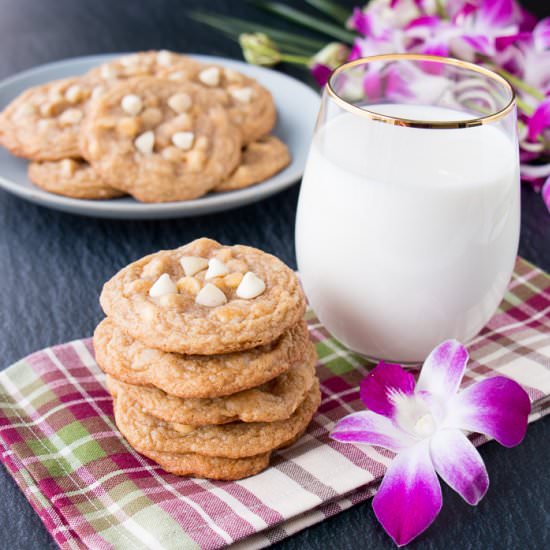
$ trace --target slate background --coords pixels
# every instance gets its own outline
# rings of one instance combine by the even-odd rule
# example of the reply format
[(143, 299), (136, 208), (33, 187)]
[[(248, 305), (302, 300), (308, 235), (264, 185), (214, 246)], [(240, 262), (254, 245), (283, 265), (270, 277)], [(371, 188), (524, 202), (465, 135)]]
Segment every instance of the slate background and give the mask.
[[(166, 221), (110, 221), (79, 217), (43, 209), (0, 191), (0, 362), (2, 369), (21, 357), (40, 348), (90, 334), (102, 316), (97, 299), (103, 281), (127, 263), (157, 249), (175, 247), (200, 236), (208, 236), (227, 243), (243, 242), (274, 253), (295, 268), (293, 237), (298, 185), (264, 201), (225, 213), (189, 219)], [(271, 18), (243, 0), (78, 0), (0, 0), (0, 79), (36, 65), (68, 57), (98, 53), (160, 48), (241, 58), (236, 44), (185, 17), (186, 11), (197, 7), (263, 22)], [(477, 509), (469, 507), (453, 492), (444, 487), (444, 509), (435, 524), (412, 547), (420, 549), (525, 549), (550, 548), (550, 475), (547, 468), (550, 449), (550, 418), (531, 426), (522, 446), (508, 451), (491, 442), (480, 450), (490, 473), (492, 488)], [(381, 527), (377, 526), (369, 501), (281, 542), (278, 549), (310, 549), (393, 548)], [(20, 491), (4, 469), (0, 467), (0, 548), (19, 550), (56, 548), (53, 542)], [(550, 272), (550, 218), (539, 196), (524, 187), (522, 194), (522, 232), (520, 254)], [(550, 15), (548, 3), (533, 0), (523, 3), (541, 16)], [(307, 73), (285, 66), (287, 71), (307, 80)], [(287, 2), (304, 8), (304, 1)], [(345, 1), (350, 6), (360, 2)]]

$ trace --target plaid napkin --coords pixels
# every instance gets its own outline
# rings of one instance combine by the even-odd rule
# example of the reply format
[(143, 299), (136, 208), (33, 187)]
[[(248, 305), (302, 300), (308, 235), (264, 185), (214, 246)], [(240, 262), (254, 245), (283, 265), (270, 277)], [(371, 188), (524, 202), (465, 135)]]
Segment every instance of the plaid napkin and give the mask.
[[(272, 466), (263, 473), (235, 483), (180, 478), (166, 473), (157, 465), (133, 451), (117, 432), (113, 419), (111, 399), (104, 387), (104, 376), (95, 363), (90, 339), (80, 340), (36, 352), (0, 373), (0, 458), (61, 548), (155, 548), (218, 548), (231, 543), (243, 548), (258, 548), (274, 542), (372, 496), (392, 456), (390, 452), (374, 447), (360, 448), (331, 441), (327, 435), (339, 418), (361, 407), (357, 385), (370, 366), (332, 339), (310, 310), (307, 320), (320, 357), (318, 371), (322, 384), (323, 402), (306, 435), (291, 448), (275, 453)], [(530, 422), (550, 412), (550, 403), (543, 399), (550, 394), (550, 276), (519, 258), (509, 289), (499, 310), (481, 334), (469, 344), (471, 359), (463, 386), (500, 373), (523, 384), (535, 406)]]

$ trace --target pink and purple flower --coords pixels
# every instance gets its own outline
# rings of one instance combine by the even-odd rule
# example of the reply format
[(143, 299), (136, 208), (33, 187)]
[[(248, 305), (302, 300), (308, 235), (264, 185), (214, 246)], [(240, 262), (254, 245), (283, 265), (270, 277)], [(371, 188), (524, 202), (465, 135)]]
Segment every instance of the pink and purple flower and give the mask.
[(413, 375), (397, 365), (381, 362), (360, 384), (360, 397), (369, 410), (351, 414), (340, 420), (333, 429), (330, 437), (341, 442), (379, 446), (396, 453), (372, 502), (376, 517), (398, 546), (406, 544), (423, 532), (435, 519), (442, 507), (442, 494), (438, 476), (462, 496), (467, 503), (475, 505), (484, 497), (489, 485), (488, 475), (480, 455), (464, 432), (479, 432), (493, 438), (506, 447), (518, 445), (524, 437), (531, 407), (527, 393), (513, 380), (499, 376), (473, 384), (463, 391), (458, 391), (467, 365), (468, 355), (465, 346), (454, 340), (447, 340), (434, 349), (424, 363), (416, 384)]

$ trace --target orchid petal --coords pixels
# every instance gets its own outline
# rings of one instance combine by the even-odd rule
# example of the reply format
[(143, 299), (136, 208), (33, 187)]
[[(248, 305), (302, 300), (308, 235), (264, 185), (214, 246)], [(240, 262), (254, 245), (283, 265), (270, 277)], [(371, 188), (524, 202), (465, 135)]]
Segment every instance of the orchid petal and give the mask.
[(317, 82), (319, 86), (324, 86), (328, 80), (332, 72), (332, 69), (326, 65), (317, 63), (311, 67), (311, 72)]
[(478, 7), (472, 3), (460, 1), (461, 2), (455, 1), (453, 6), (447, 6), (447, 7), (453, 15), (452, 16), (453, 23), (460, 24), (467, 20), (471, 15), (477, 13)]
[(545, 18), (538, 23), (533, 31), (533, 39), (535, 47), (538, 51), (542, 51), (550, 49), (550, 18)]
[[(427, 42), (419, 50), (422, 54), (443, 57), (449, 57), (449, 47), (447, 43), (441, 42)], [(443, 73), (446, 68), (444, 64), (431, 61), (421, 61), (420, 65), (423, 71), (430, 74), (439, 75)]]
[(481, 433), (492, 437), (506, 447), (513, 447), (521, 442), (526, 432), (528, 416), (531, 410), (531, 406), (528, 395), (518, 383), (506, 377), (496, 376), (476, 383), (456, 395), (448, 404), (448, 414), (445, 420), (445, 427), (451, 427)]
[(550, 213), (550, 177), (546, 179), (546, 180), (542, 187), (541, 191), (542, 197), (547, 208)]
[(390, 66), (387, 71), (386, 76), (386, 94), (389, 99), (405, 101), (414, 96), (408, 86), (407, 81), (396, 66)]
[(413, 375), (404, 370), (400, 365), (381, 362), (361, 381), (360, 388), (360, 396), (363, 402), (368, 408), (377, 413), (391, 418), (394, 414), (395, 410), (395, 406), (393, 398), (397, 395), (412, 395), (414, 391), (415, 383)]
[(465, 347), (459, 342), (455, 340), (447, 340), (438, 346), (433, 350), (425, 361), (421, 370), (416, 388), (416, 392), (426, 391), (430, 394), (439, 396), (446, 399), (452, 397), (457, 391), (462, 380), (468, 359), (468, 353)]
[(335, 426), (330, 435), (332, 439), (342, 442), (373, 445), (379, 446), (390, 450), (396, 452), (412, 445), (414, 441), (411, 436), (401, 430), (388, 418), (370, 411), (360, 411), (362, 412), (353, 413), (340, 420)]
[(452, 488), (457, 492), (471, 505), (477, 505), (487, 491), (489, 484), (489, 478), (481, 456), (472, 444), (461, 431), (453, 429), (443, 429), (434, 434), (430, 443), (430, 453), (433, 464), (440, 477)]
[(463, 35), (461, 38), (472, 50), (483, 55), (489, 56), (493, 55), (495, 49), (493, 44), (487, 36), (477, 35)]
[(532, 31), (535, 27), (537, 23), (537, 17), (533, 14), (524, 8), (520, 6), (519, 9), (519, 18), (520, 30), (523, 32), (528, 32)]
[(382, 80), (381, 75), (377, 72), (373, 71), (369, 71), (363, 78), (363, 89), (365, 96), (365, 98), (371, 101), (375, 101), (379, 99), (382, 95)]
[(499, 52), (504, 50), (510, 46), (520, 43), (526, 43), (531, 41), (532, 35), (530, 32), (520, 32), (515, 34), (504, 36), (500, 36), (495, 38), (495, 44), (496, 48)]
[(352, 15), (349, 21), (349, 28), (356, 30), (360, 34), (364, 36), (369, 36), (372, 32), (372, 24), (370, 16), (359, 8), (355, 7), (353, 11)]
[(373, 500), (373, 509), (378, 520), (398, 546), (405, 545), (425, 530), (434, 520), (440, 511), (442, 504), (441, 488), (430, 458), (428, 442), (423, 442), (400, 453), (390, 465), (376, 495)]
[(424, 27), (435, 31), (440, 26), (441, 22), (440, 18), (436, 16), (432, 16), (422, 15), (409, 23), (406, 28), (408, 30), (413, 29), (417, 27)]
[[(427, 55), (431, 55), (444, 57), (449, 55), (449, 48), (447, 44), (443, 42), (428, 42), (421, 48), (421, 52)], [(425, 62), (423, 66), (424, 69), (426, 64), (437, 65), (437, 67), (442, 67), (443, 64), (439, 63), (435, 63)], [(433, 67), (426, 72), (441, 72), (441, 70), (434, 71)]]
[(479, 10), (479, 18), (489, 27), (504, 27), (513, 23), (515, 12), (514, 0), (484, 0), (481, 4)]
[(535, 141), (544, 130), (550, 127), (550, 97), (541, 102), (529, 120), (528, 125), (528, 140)]

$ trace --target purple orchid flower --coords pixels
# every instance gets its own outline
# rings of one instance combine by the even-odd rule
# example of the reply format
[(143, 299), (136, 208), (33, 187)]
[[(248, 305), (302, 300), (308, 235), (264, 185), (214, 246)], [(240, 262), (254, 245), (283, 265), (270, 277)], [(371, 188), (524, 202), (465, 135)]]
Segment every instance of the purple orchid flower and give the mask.
[(477, 54), (493, 57), (496, 52), (496, 40), (502, 37), (516, 35), (519, 31), (520, 9), (515, 0), (481, 0), (476, 6), (471, 3), (465, 3), (461, 9), (453, 16), (453, 23), (461, 30), (460, 35), (453, 43), (454, 54), (466, 60), (474, 61)]
[(387, 36), (387, 33), (393, 29), (401, 29), (413, 20), (423, 15), (431, 15), (435, 14), (437, 7), (435, 0), (371, 0), (364, 9), (355, 8), (348, 22), (348, 27), (356, 31), (360, 34), (366, 37), (383, 38)]
[[(430, 55), (443, 56), (450, 56), (450, 45), (453, 39), (460, 35), (460, 31), (458, 27), (451, 22), (434, 15), (430, 16), (425, 15), (414, 20), (404, 29), (409, 51)], [(431, 64), (432, 68), (434, 67), (445, 68), (441, 65), (437, 65)], [(429, 66), (426, 66), (427, 72), (431, 72)]]
[(395, 364), (381, 363), (362, 381), (360, 388), (361, 398), (369, 410), (348, 415), (337, 423), (331, 434), (332, 439), (342, 442), (380, 446), (396, 453), (373, 500), (373, 506), (376, 517), (398, 546), (405, 545), (421, 533), (434, 521), (442, 506), (442, 498), (438, 475), (471, 505), (476, 505), (485, 494), (490, 483), (482, 458), (463, 432), (479, 432), (494, 438), (508, 448), (520, 443), (526, 432), (527, 420), (531, 407), (527, 393), (515, 381), (499, 376), (487, 379), (472, 385), (462, 392), (458, 392), (468, 360), (468, 354), (464, 346), (455, 340), (447, 340), (434, 349), (424, 363), (416, 385), (413, 375)]
[[(545, 18), (536, 25), (532, 32), (521, 32), (499, 43), (499, 51), (495, 59), (498, 64), (521, 79), (527, 84), (539, 90), (546, 94), (550, 94), (550, 18)], [(533, 106), (532, 98), (527, 97), (523, 98)]]

